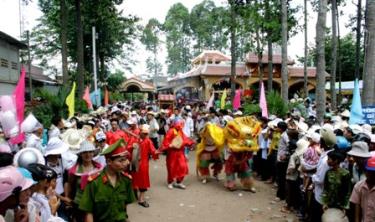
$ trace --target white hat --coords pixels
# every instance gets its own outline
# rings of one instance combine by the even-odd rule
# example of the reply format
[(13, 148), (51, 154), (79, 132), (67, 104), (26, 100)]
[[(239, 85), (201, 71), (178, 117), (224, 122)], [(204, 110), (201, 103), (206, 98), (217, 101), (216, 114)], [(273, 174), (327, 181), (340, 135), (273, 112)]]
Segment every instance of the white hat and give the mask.
[(308, 125), (302, 121), (298, 121), (296, 125), (297, 125), (299, 130), (303, 132), (306, 132), (308, 129)]
[(129, 119), (128, 119), (126, 123), (129, 125), (133, 125), (137, 123), (131, 118)]
[(37, 129), (41, 128), (42, 126), (32, 113), (31, 112), (23, 122), (22, 121), (21, 128), (22, 132), (28, 133), (32, 133), (33, 132)]
[[(0, 112), (0, 124), (2, 127), (3, 131), (6, 136), (11, 137), (17, 135), (18, 133), (18, 124), (16, 116), (16, 114), (11, 111), (6, 111), (4, 112)], [(15, 132), (11, 132), (13, 128), (17, 129), (17, 131)], [(15, 134), (15, 135), (11, 135), (11, 134)], [(17, 128), (14, 127), (17, 126)]]
[(53, 155), (60, 155), (65, 152), (69, 149), (69, 146), (57, 137), (52, 137), (48, 142), (46, 147), (44, 156)]
[(362, 141), (357, 141), (352, 144), (352, 149), (346, 154), (353, 156), (365, 158), (367, 158), (371, 157), (371, 153), (369, 152), (369, 148), (367, 143)]
[(320, 134), (315, 132), (309, 132), (306, 136), (306, 137), (311, 139), (312, 141), (316, 143), (320, 143)]
[(242, 116), (243, 115), (242, 111), (239, 110), (237, 111), (232, 115), (238, 116)]
[(155, 116), (155, 112), (151, 111), (150, 111), (146, 113), (148, 114), (146, 115), (150, 115)]
[(137, 115), (137, 113), (134, 109), (133, 112), (132, 110), (130, 114), (133, 115)]
[(143, 124), (140, 128), (141, 133), (143, 133), (148, 134), (150, 129), (150, 126), (147, 124)]
[(372, 128), (371, 125), (367, 124), (363, 124), (362, 126), (363, 132), (366, 132), (371, 133), (372, 132)]
[(75, 150), (75, 149), (79, 149), (80, 145), (80, 144), (84, 139), (81, 132), (79, 130), (75, 129), (68, 129), (67, 131), (63, 133), (61, 137), (64, 142), (65, 143), (70, 147), (68, 148)]
[(96, 133), (95, 138), (97, 141), (103, 141), (104, 140), (105, 141), (106, 140), (106, 136), (104, 132), (102, 131), (100, 131)]
[(22, 191), (27, 189), (31, 187), (34, 183), (34, 181), (23, 176), (22, 174), (16, 167), (12, 166), (8, 166), (0, 169), (0, 202), (4, 201), (5, 200), (10, 196), (13, 194), (15, 188), (20, 186)]
[(80, 148), (74, 153), (79, 154), (85, 152), (95, 151), (96, 149), (93, 143), (90, 142), (86, 140), (85, 140), (80, 144)]
[(352, 124), (350, 125), (349, 126), (349, 127), (353, 133), (354, 134), (358, 134), (362, 132), (363, 132), (363, 131), (362, 127), (357, 124)]
[(37, 149), (35, 148), (28, 147), (22, 149), (15, 154), (13, 162), (15, 166), (20, 167), (26, 168), (29, 164), (34, 163), (45, 164), (45, 160), (42, 153)]
[(270, 115), (268, 119), (271, 121), (275, 120), (277, 117), (274, 115)]
[(347, 110), (345, 110), (340, 114), (342, 117), (346, 117), (349, 118), (350, 117), (350, 113), (349, 110), (345, 109)]
[(191, 110), (191, 106), (190, 105), (186, 105), (185, 108), (187, 110)]
[(118, 111), (121, 111), (117, 106), (113, 106), (111, 110), (111, 113), (114, 113)]

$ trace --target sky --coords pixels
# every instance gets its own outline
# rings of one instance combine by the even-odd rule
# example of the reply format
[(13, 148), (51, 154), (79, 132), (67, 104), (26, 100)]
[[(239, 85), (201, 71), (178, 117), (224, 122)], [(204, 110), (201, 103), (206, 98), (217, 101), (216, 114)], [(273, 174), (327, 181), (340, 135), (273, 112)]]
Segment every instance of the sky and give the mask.
[[(190, 10), (197, 4), (203, 0), (124, 0), (124, 3), (118, 8), (124, 10), (124, 15), (130, 14), (138, 16), (141, 20), (141, 24), (145, 25), (150, 18), (156, 18), (163, 23), (169, 8), (175, 3), (180, 2), (186, 6)], [(19, 0), (0, 0), (0, 30), (14, 37), (19, 38), (20, 34), (20, 13)], [(32, 0), (32, 2), (27, 5), (21, 5), (21, 14), (22, 22), (21, 29), (26, 30), (31, 30), (37, 23), (37, 18), (43, 15), (37, 7), (37, 0)], [(132, 73), (126, 73), (127, 76), (134, 74), (138, 75), (146, 73), (145, 60), (149, 54), (138, 41), (136, 53), (134, 55), (134, 59), (138, 61), (136, 65), (132, 67)], [(288, 50), (288, 56), (296, 60), (296, 55), (303, 56), (304, 35), (302, 30), (297, 35), (289, 39)], [(341, 17), (340, 22), (341, 34), (344, 35), (351, 31), (345, 27), (349, 19), (349, 15), (355, 15), (356, 11), (356, 8), (352, 1), (346, 1), (348, 2), (346, 6), (340, 8), (343, 12), (344, 16)], [(315, 28), (317, 17), (317, 13), (311, 11), (311, 6), (309, 6), (308, 27), (308, 45), (314, 45), (315, 37)], [(159, 55), (159, 60), (163, 65), (167, 54), (165, 48), (161, 48)], [(297, 17), (300, 25), (303, 25), (303, 13), (301, 9)], [(213, 0), (217, 6), (226, 4), (227, 0)], [(292, 2), (293, 6), (301, 5), (302, 7), (303, 1), (301, 0), (293, 0)], [(331, 27), (331, 16), (329, 12), (327, 15), (327, 26)], [(122, 69), (123, 68), (116, 65), (112, 68)], [(166, 67), (164, 64), (163, 72), (166, 73)]]

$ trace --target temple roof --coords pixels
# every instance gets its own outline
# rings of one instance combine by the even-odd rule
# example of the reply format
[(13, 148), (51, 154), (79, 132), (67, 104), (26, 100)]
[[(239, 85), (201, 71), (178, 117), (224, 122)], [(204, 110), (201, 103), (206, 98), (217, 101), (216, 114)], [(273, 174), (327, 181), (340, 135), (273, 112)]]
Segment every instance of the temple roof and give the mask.
[(192, 60), (192, 64), (196, 64), (200, 62), (211, 61), (211, 62), (214, 61), (218, 62), (225, 61), (230, 61), (231, 59), (230, 57), (224, 54), (219, 51), (215, 50), (204, 50), (203, 52)]
[(135, 77), (134, 77), (129, 78), (129, 79), (122, 83), (120, 91), (128, 91), (128, 87), (130, 86), (134, 86), (138, 87), (140, 92), (151, 92), (155, 91), (155, 87), (151, 84), (141, 80)]
[[(258, 56), (256, 53), (252, 52), (251, 52), (246, 55), (245, 60), (246, 63), (258, 63)], [(275, 64), (281, 64), (282, 60), (282, 58), (281, 54), (273, 54), (272, 59), (272, 63)], [(262, 57), (262, 63), (264, 64), (268, 64), (268, 54), (266, 53), (264, 53)], [(294, 60), (288, 58), (288, 65), (292, 65), (295, 64)]]

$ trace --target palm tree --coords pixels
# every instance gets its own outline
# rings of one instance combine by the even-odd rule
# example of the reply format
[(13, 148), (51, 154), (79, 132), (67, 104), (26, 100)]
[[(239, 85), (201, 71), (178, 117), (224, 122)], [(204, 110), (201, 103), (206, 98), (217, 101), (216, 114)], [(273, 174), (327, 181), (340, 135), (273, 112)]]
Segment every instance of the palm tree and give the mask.
[(326, 24), (327, 4), (327, 0), (319, 0), (318, 18), (316, 26), (316, 45), (317, 65), (317, 69), (316, 80), (317, 84), (316, 89), (316, 98), (320, 99), (316, 99), (317, 115), (317, 120), (322, 124), (325, 112), (326, 105), (325, 82), (326, 82), (325, 71), (326, 66), (325, 61), (325, 32)]
[(287, 49), (287, 43), (288, 41), (287, 36), (288, 32), (287, 15), (287, 0), (281, 0), (282, 20), (282, 68), (281, 72), (282, 80), (281, 91), (282, 97), (285, 102), (288, 102), (288, 69), (287, 64), (288, 60)]
[(363, 89), (363, 101), (364, 105), (375, 105), (375, 1), (369, 0), (366, 5), (365, 24), (366, 41), (365, 46), (365, 62), (364, 66)]

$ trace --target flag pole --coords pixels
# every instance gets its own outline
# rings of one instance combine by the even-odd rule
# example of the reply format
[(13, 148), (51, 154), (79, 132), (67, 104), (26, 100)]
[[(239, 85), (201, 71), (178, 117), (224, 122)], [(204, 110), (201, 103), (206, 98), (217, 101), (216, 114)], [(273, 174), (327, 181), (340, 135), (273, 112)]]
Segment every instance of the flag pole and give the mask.
[(94, 25), (92, 28), (92, 38), (93, 56), (93, 63), (94, 81), (94, 85), (95, 101), (97, 105), (100, 104), (99, 99), (98, 91), (97, 86), (97, 74), (96, 57), (96, 29)]

